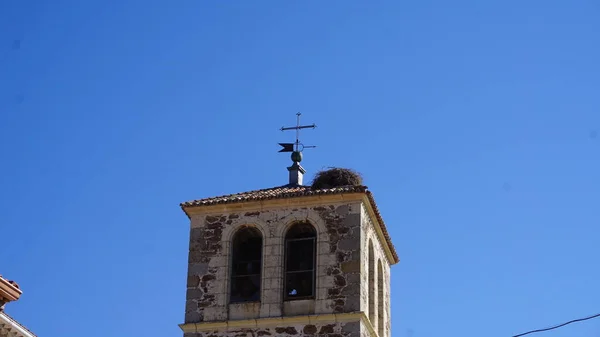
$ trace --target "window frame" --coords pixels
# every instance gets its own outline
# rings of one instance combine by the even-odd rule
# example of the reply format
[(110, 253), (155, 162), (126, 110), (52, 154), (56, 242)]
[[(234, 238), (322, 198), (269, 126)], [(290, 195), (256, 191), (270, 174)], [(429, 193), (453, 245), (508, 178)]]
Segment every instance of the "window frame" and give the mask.
[[(257, 228), (252, 226), (242, 226), (236, 230), (232, 237), (230, 251), (231, 256), (229, 266), (229, 275), (228, 279), (229, 283), (228, 290), (228, 304), (237, 304), (261, 302), (263, 287), (262, 281), (264, 264), (264, 238), (261, 231)], [(257, 236), (254, 238), (260, 238), (260, 259), (235, 261), (236, 242), (237, 236), (242, 234), (240, 232), (245, 230), (256, 231)], [(256, 277), (258, 275), (258, 284), (257, 282), (258, 290), (258, 299), (249, 299), (233, 300), (232, 296), (233, 292), (233, 288), (235, 279)], [(246, 263), (253, 263), (258, 262), (257, 273), (251, 274), (242, 274), (236, 275), (234, 270), (241, 262)]]
[[(316, 281), (317, 259), (317, 234), (316, 229), (310, 222), (300, 222), (293, 225), (286, 231), (286, 235), (284, 237), (284, 265), (283, 271), (284, 275), (283, 290), (283, 300), (286, 301), (316, 299)], [(301, 270), (297, 271), (288, 271), (288, 254), (290, 242), (299, 242), (301, 241), (312, 241), (312, 249), (313, 253), (312, 264), (312, 269)], [(287, 290), (288, 276), (290, 274), (308, 273), (311, 272), (311, 294), (304, 296), (297, 296), (289, 295)], [(310, 237), (300, 238), (287, 238), (289, 231), (293, 229), (293, 227), (303, 225), (311, 226), (313, 230)]]

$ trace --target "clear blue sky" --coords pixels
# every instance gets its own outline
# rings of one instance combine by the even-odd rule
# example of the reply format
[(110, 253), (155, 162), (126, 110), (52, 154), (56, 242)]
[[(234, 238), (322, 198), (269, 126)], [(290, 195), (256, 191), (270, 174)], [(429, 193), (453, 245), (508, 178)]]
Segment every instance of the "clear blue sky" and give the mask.
[[(402, 260), (392, 271), (393, 337), (463, 336), (503, 337), (599, 312), (600, 246), (600, 3), (589, 1), (354, 1), (5, 1), (0, 2), (0, 224), (3, 239), (0, 248), (0, 273), (19, 282), (25, 294), (6, 310), (41, 336), (181, 336), (177, 323), (183, 322), (189, 225), (178, 205), (180, 201), (286, 184), (289, 155), (277, 153), (277, 142), (293, 140), (293, 134), (282, 134), (277, 128), (295, 123), (295, 113), (301, 110), (305, 122), (320, 126), (304, 133), (304, 141), (320, 147), (304, 154), (309, 180), (317, 169), (330, 166), (350, 167), (362, 172), (380, 207)], [(599, 318), (538, 335), (547, 337), (600, 336)]]

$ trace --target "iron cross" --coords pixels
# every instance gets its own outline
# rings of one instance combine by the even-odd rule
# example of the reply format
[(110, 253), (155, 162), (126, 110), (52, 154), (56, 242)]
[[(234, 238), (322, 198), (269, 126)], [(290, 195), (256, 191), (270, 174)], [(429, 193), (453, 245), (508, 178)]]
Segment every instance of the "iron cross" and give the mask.
[(313, 148), (316, 146), (305, 146), (299, 142), (299, 134), (301, 129), (311, 128), (313, 129), (317, 127), (314, 123), (310, 125), (300, 125), (300, 119), (301, 113), (299, 112), (296, 114), (297, 118), (297, 125), (293, 127), (282, 127), (280, 131), (296, 130), (296, 139), (295, 143), (279, 143), (284, 148), (278, 152), (291, 152), (295, 151), (297, 152), (301, 152), (300, 145), (302, 145), (302, 149), (307, 148)]

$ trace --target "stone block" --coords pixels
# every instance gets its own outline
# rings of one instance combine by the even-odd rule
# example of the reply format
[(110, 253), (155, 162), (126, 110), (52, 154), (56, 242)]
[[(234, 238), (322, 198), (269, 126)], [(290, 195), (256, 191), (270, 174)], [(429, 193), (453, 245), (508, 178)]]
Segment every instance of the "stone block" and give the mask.
[(303, 300), (283, 301), (283, 316), (311, 315), (315, 313), (315, 300), (310, 299), (308, 300)]
[(361, 269), (361, 264), (359, 260), (352, 260), (354, 261), (350, 261), (341, 263), (341, 271), (344, 273), (360, 273)]
[(227, 311), (225, 306), (217, 306), (213, 307), (208, 307), (204, 309), (204, 321), (210, 322), (213, 321), (226, 321), (228, 318)]
[(249, 302), (245, 303), (241, 303), (229, 304), (229, 320), (235, 320), (254, 319), (260, 317), (260, 313), (261, 303), (259, 302)]

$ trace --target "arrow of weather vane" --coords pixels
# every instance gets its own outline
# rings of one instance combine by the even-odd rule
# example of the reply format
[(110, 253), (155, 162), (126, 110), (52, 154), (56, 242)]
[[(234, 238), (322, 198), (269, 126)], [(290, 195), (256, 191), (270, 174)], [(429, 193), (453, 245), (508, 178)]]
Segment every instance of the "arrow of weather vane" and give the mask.
[(293, 152), (294, 150), (294, 143), (279, 143), (279, 145), (283, 147), (279, 152)]

